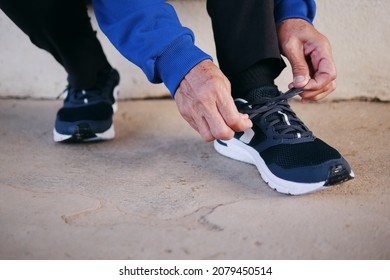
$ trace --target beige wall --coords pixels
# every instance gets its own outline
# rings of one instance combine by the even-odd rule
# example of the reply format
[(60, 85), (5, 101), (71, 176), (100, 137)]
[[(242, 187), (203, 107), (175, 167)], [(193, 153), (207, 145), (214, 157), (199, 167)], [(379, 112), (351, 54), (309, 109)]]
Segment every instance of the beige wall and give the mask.
[(388, 14), (390, 10), (390, 1), (386, 0), (354, 0), (348, 1), (326, 0), (317, 0), (318, 16), (315, 22), (315, 26), (322, 32), (326, 33), (333, 44), (334, 54), (338, 71), (338, 89), (335, 95), (341, 98), (348, 98), (356, 96), (360, 96), (377, 97), (384, 100), (390, 100), (390, 18)]
[[(390, 100), (390, 55), (388, 49), (390, 45), (390, 19), (388, 15), (390, 8), (390, 1), (384, 0), (354, 0), (350, 1), (328, 0), (317, 0), (317, 17), (314, 25), (322, 32), (326, 34), (332, 43), (338, 71), (338, 90), (329, 97), (339, 99), (346, 99), (363, 96), (372, 98), (376, 97), (385, 100)], [(54, 98), (66, 87), (66, 73), (49, 55), (33, 46), (25, 35), (0, 11), (0, 96), (47, 98)], [(121, 93), (121, 98), (137, 98), (166, 95), (168, 90), (162, 85), (153, 85), (148, 82), (140, 70), (128, 62), (116, 52), (103, 35), (99, 31), (99, 37), (112, 64), (120, 70), (122, 78)], [(209, 18), (206, 13), (204, 1), (189, 1), (177, 0), (172, 2), (176, 9), (183, 24), (191, 28), (195, 32), (197, 45), (214, 56), (215, 52)], [(290, 69), (286, 69), (277, 81), (283, 91), (291, 78)]]

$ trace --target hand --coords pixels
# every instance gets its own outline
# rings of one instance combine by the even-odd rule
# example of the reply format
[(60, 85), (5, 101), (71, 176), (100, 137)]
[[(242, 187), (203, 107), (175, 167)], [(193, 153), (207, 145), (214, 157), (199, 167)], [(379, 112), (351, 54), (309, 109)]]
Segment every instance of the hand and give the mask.
[(298, 88), (303, 87), (305, 91), (301, 95), (303, 103), (319, 100), (325, 97), (333, 91), (336, 87), (335, 78), (336, 80), (336, 70), (334, 62), (330, 43), (327, 38), (316, 30), (311, 24), (304, 20), (300, 19), (288, 19), (278, 24), (278, 38), (282, 54), (287, 57), (292, 67), (293, 75), (293, 81), (288, 88), (294, 87)]
[(243, 131), (253, 125), (249, 119), (248, 115), (239, 113), (231, 96), (230, 83), (217, 66), (211, 60), (204, 60), (194, 67), (184, 78), (181, 82), (178, 89), (175, 94), (175, 100), (179, 110), (184, 119), (207, 141), (212, 141), (216, 139), (229, 140), (234, 136), (234, 132)]

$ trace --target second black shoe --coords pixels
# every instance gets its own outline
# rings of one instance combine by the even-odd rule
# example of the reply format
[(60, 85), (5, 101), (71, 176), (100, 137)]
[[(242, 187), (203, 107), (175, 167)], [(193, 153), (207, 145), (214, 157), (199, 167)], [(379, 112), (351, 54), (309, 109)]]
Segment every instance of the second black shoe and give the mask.
[(69, 85), (66, 90), (66, 96), (63, 107), (58, 111), (53, 132), (55, 142), (79, 142), (114, 139), (115, 133), (112, 118), (114, 113), (117, 109), (116, 99), (118, 94), (118, 86), (120, 78), (118, 71), (114, 69), (111, 69), (101, 77), (97, 83), (92, 89), (84, 90), (76, 90)]

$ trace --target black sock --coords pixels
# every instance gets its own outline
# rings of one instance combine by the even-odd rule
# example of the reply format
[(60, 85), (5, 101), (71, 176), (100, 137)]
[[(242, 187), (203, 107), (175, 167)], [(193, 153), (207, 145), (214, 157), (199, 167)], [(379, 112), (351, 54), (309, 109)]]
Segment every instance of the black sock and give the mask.
[[(260, 95), (272, 97), (275, 96), (275, 90), (278, 92), (276, 87), (274, 83), (274, 79), (278, 76), (285, 65), (282, 59), (267, 59), (256, 63), (244, 71), (241, 72), (230, 78), (231, 83), (232, 87), (232, 94), (233, 98), (245, 98), (246, 95), (255, 96), (260, 96)], [(263, 87), (265, 89), (258, 90)]]
[(77, 87), (73, 84), (71, 82), (68, 75), (68, 80), (69, 84), (73, 89), (78, 90), (86, 90), (97, 89), (104, 85), (109, 75), (112, 70), (113, 69), (111, 65), (107, 63), (104, 67), (97, 71), (95, 75), (93, 80), (92, 78), (88, 81), (82, 81), (84, 82), (82, 86), (83, 87), (79, 86)]
[(252, 89), (248, 91), (240, 97), (246, 100), (250, 103), (255, 101), (258, 99), (266, 97), (275, 97), (280, 95), (280, 93), (276, 85), (270, 85), (266, 86), (262, 86)]

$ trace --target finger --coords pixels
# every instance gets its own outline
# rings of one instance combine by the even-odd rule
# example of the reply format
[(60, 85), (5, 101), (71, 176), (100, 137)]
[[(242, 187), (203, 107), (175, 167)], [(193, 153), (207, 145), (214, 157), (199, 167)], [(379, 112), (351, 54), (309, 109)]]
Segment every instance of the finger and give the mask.
[(297, 40), (291, 40), (286, 46), (285, 45), (286, 49), (285, 53), (291, 65), (293, 74), (293, 84), (295, 88), (300, 88), (305, 86), (308, 82), (310, 78), (310, 73), (308, 65), (305, 56), (302, 44)]
[(232, 139), (234, 135), (234, 131), (227, 125), (217, 110), (212, 117), (208, 117), (206, 120), (209, 126), (212, 136), (216, 139), (228, 140)]
[(229, 128), (236, 132), (240, 132), (245, 130), (249, 128), (253, 125), (247, 114), (243, 114), (239, 113), (233, 99), (231, 95), (231, 88), (230, 83), (228, 79), (224, 79), (226, 89), (226, 96), (221, 97), (221, 96), (218, 97), (216, 105), (217, 105), (217, 109), (222, 118)]
[(197, 118), (196, 123), (198, 132), (205, 141), (210, 142), (216, 139), (213, 135), (211, 131), (207, 121), (205, 118), (202, 117), (198, 119)]
[(198, 126), (197, 125), (195, 121), (191, 118), (184, 116), (182, 117), (189, 123), (192, 128), (198, 132), (199, 132)]
[(305, 86), (305, 90), (301, 95), (301, 97), (305, 98), (310, 99), (315, 96), (319, 94), (326, 93), (328, 94), (332, 92), (336, 89), (336, 81), (332, 81), (332, 82), (326, 85), (318, 90), (308, 90)]
[(223, 116), (224, 120), (231, 129), (236, 132), (241, 132), (246, 130), (247, 129), (252, 127), (253, 125), (252, 121), (249, 119), (249, 115), (239, 113), (239, 114), (232, 117), (231, 115), (227, 115), (223, 114)]
[(327, 50), (319, 50), (311, 54), (314, 71), (314, 74), (308, 84), (305, 88), (309, 90), (320, 90), (325, 87), (329, 84), (333, 82), (337, 77), (336, 68), (332, 58), (331, 51), (326, 49)]
[(323, 92), (325, 93), (321, 93), (314, 96), (310, 98), (303, 98), (301, 99), (301, 103), (305, 104), (311, 102), (318, 101), (325, 98), (326, 97), (331, 93), (329, 92)]
[(226, 124), (229, 127), (234, 131), (239, 132), (243, 131), (249, 128), (253, 125), (247, 114), (243, 114), (239, 113), (235, 104), (232, 98), (226, 98), (223, 100), (218, 100), (217, 107), (218, 110), (220, 115), (221, 115), (223, 120)]
[(214, 138), (211, 132), (206, 120), (205, 121), (204, 117), (198, 114), (190, 113), (193, 111), (191, 110), (184, 110), (184, 112), (179, 112), (181, 113), (183, 118), (189, 123), (192, 128), (198, 132), (205, 141), (210, 141), (214, 140)]
[(317, 95), (326, 96), (328, 95), (336, 89), (336, 81), (332, 81), (332, 82), (323, 87), (319, 90), (306, 90), (306, 87), (305, 90), (301, 95), (302, 98), (305, 99), (312, 100), (310, 101), (319, 100), (323, 98), (315, 98)]

